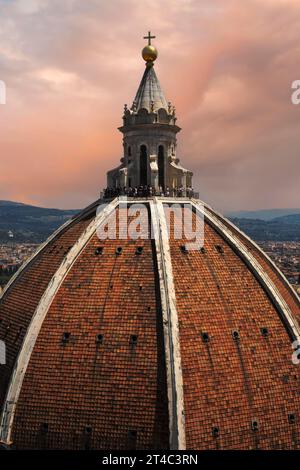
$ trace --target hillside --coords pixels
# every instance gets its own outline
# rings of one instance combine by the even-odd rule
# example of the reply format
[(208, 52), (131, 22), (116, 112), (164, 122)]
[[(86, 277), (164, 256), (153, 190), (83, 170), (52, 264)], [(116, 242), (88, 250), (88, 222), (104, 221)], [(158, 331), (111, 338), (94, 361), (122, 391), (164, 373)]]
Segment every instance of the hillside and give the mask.
[(300, 214), (295, 214), (275, 218), (269, 221), (256, 219), (236, 218), (231, 218), (232, 222), (234, 223), (251, 238), (257, 241), (300, 241)]
[(57, 228), (78, 211), (74, 210), (65, 210), (44, 208), (2, 200), (0, 203), (0, 242), (4, 243), (11, 242), (25, 242), (40, 243), (46, 238)]

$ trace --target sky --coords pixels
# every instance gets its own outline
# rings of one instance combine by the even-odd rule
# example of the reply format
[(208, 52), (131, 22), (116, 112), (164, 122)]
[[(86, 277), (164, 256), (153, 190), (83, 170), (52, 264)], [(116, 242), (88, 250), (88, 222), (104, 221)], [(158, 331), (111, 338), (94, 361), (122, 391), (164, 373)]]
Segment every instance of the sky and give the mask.
[(203, 200), (221, 211), (300, 207), (299, 175), (300, 171), (300, 107), (291, 103), (291, 83), (300, 78), (300, 0), (16, 0), (0, 0), (0, 79), (6, 83), (7, 103), (0, 106), (0, 199), (18, 201), (46, 207), (81, 208), (97, 199), (106, 182), (106, 171), (118, 165), (122, 154), (122, 136), (117, 128), (121, 125), (124, 103), (131, 104), (144, 71), (141, 50), (146, 42), (142, 39), (150, 29), (156, 36), (154, 42), (159, 54), (155, 69), (166, 96), (175, 106), (181, 131), (178, 135), (178, 155), (183, 165), (194, 172), (194, 185)]

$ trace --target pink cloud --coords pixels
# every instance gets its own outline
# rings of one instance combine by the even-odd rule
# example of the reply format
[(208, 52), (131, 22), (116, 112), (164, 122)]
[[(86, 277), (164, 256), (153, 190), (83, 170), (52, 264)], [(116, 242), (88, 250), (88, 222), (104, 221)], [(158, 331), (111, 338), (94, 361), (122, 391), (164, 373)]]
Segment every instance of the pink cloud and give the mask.
[[(184, 128), (179, 135), (180, 155), (184, 164), (195, 172), (195, 185), (205, 200), (223, 210), (244, 208), (287, 207), (300, 207), (298, 175), (300, 170), (298, 151), (300, 140), (298, 127), (300, 107), (292, 106), (290, 99), (292, 81), (300, 78), (299, 53), (300, 4), (292, 0), (206, 1), (188, 0), (177, 2), (173, 0), (157, 1), (120, 0), (91, 2), (47, 0), (29, 1), (25, 10), (18, 1), (6, 2), (0, 0), (2, 11), (0, 22), (0, 79), (5, 80), (8, 92), (7, 105), (0, 107), (0, 150), (1, 160), (0, 183), (0, 199), (10, 199), (57, 207), (81, 207), (95, 199), (105, 183), (105, 172), (119, 163), (122, 148), (121, 135), (118, 131), (124, 102), (131, 103), (144, 69), (139, 50), (143, 47), (142, 35), (151, 28), (158, 37), (155, 42), (159, 50), (159, 58), (155, 66), (166, 95), (177, 107), (178, 123)], [(145, 11), (151, 11), (151, 20), (145, 15)]]

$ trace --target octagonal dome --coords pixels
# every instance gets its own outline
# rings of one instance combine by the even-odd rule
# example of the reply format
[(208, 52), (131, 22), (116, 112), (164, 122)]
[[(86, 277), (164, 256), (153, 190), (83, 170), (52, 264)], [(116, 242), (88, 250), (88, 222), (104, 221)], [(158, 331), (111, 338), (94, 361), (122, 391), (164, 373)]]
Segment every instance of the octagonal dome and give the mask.
[[(300, 430), (299, 371), (292, 361), (291, 342), (299, 338), (299, 299), (283, 275), (253, 241), (208, 206), (194, 199), (178, 198), (176, 202), (181, 211), (189, 209), (195, 225), (198, 219), (204, 221), (204, 245), (200, 249), (186, 250), (187, 238), (168, 233), (166, 212), (175, 199), (155, 197), (141, 200), (132, 199), (127, 202), (131, 208), (142, 202), (146, 209), (146, 236), (136, 239), (127, 235), (120, 238), (120, 225), (114, 239), (99, 239), (99, 228), (104, 230), (111, 218), (123, 211), (130, 218), (123, 201), (116, 197), (99, 211), (99, 200), (69, 221), (48, 239), (18, 272), (3, 292), (0, 304), (0, 339), (6, 342), (7, 364), (0, 366), (1, 440), (4, 446), (20, 449), (297, 449), (300, 445), (297, 436)], [(179, 223), (178, 212), (172, 217), (176, 227)]]

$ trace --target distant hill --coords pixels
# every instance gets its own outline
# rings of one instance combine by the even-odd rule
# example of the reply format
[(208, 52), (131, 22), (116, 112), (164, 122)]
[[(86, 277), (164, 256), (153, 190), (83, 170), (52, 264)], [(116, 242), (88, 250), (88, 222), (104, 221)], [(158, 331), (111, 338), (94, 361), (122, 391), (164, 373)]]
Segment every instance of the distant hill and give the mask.
[(0, 242), (4, 243), (11, 242), (26, 242), (39, 243), (45, 240), (50, 234), (78, 211), (76, 210), (64, 210), (43, 208), (16, 202), (0, 200)]
[(296, 209), (271, 209), (267, 210), (249, 211), (242, 211), (230, 212), (225, 215), (230, 218), (254, 219), (258, 219), (268, 221), (290, 215), (300, 214), (300, 208)]
[(247, 218), (230, 218), (239, 228), (256, 241), (300, 241), (300, 214), (294, 214), (292, 215), (286, 215), (281, 217), (277, 217), (269, 221)]
[(273, 218), (273, 222), (286, 223), (291, 224), (295, 224), (300, 225), (300, 213), (297, 214), (281, 216), (283, 217), (276, 217), (274, 220)]

